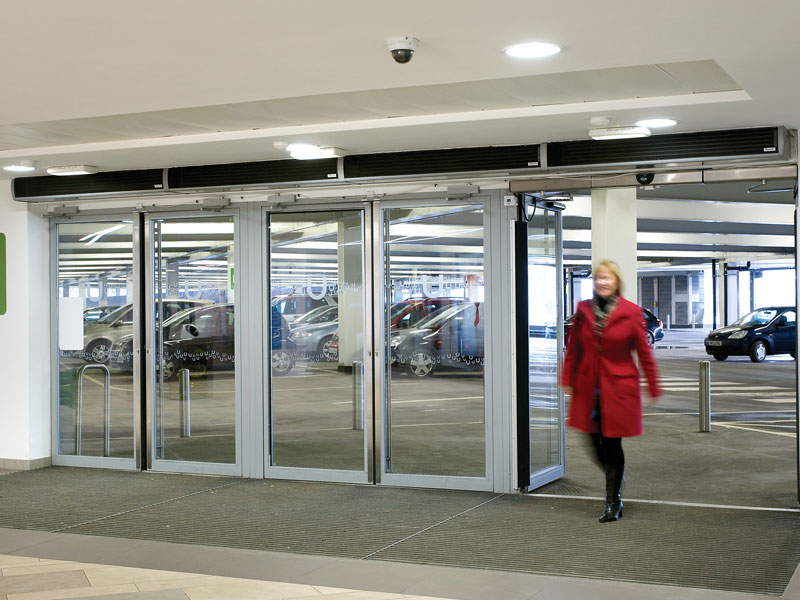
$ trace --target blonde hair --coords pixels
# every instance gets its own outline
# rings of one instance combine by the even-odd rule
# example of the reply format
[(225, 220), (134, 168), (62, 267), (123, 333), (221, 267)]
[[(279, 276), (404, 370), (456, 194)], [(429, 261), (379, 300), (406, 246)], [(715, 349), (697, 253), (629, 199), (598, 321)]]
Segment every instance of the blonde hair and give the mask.
[(618, 284), (616, 292), (618, 294), (622, 292), (623, 288), (623, 281), (620, 267), (616, 262), (606, 259), (596, 264), (593, 268), (593, 278), (599, 271), (604, 270), (612, 274), (616, 277)]

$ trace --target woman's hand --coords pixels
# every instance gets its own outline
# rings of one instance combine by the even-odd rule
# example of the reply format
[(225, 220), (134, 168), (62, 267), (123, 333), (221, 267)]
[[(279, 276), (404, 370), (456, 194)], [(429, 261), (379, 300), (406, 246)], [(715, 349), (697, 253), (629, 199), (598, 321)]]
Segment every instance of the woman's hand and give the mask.
[(649, 405), (654, 405), (658, 404), (661, 394), (655, 395), (651, 394), (649, 390), (646, 393), (647, 401)]
[(562, 385), (561, 387), (565, 394), (570, 395), (570, 397), (573, 393), (573, 391), (572, 387), (568, 386), (564, 386)]

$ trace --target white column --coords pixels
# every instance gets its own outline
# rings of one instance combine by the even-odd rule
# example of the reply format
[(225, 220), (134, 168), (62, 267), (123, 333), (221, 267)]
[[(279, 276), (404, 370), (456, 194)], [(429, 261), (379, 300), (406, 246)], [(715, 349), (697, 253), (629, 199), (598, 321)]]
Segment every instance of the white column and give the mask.
[(363, 328), (364, 303), (363, 272), (363, 245), (360, 215), (341, 219), (338, 224), (337, 240), (338, 244), (338, 307), (339, 365), (352, 366), (353, 362), (363, 360), (364, 335)]
[(620, 267), (624, 282), (623, 295), (632, 302), (638, 303), (637, 282), (637, 221), (636, 188), (592, 190), (592, 230), (591, 239), (593, 264), (606, 259), (614, 260)]
[(726, 260), (719, 260), (717, 268), (718, 268), (716, 282), (717, 284), (715, 292), (717, 295), (718, 319), (717, 327), (722, 327), (728, 325), (728, 319), (727, 306), (725, 300), (727, 285), (727, 277), (725, 276), (726, 268)]
[(28, 211), (27, 205), (12, 200), (9, 181), (0, 182), (0, 230), (6, 236), (7, 310), (0, 318), (0, 377), (3, 384), (3, 392), (0, 401), (0, 467), (27, 469), (49, 465), (50, 452), (50, 325), (49, 234), (48, 221)]

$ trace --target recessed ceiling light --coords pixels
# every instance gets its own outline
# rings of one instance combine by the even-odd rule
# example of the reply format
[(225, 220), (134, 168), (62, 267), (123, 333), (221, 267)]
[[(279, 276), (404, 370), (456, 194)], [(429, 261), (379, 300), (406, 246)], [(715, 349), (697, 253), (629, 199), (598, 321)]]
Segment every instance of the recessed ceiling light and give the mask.
[(541, 58), (558, 54), (562, 49), (559, 45), (547, 42), (527, 42), (506, 47), (504, 51), (507, 55), (516, 58)]
[(622, 127), (614, 127), (593, 129), (589, 131), (589, 136), (596, 140), (628, 139), (633, 138), (647, 137), (652, 134), (648, 128), (639, 126), (626, 126)]
[(15, 163), (3, 167), (4, 171), (15, 172), (30, 172), (35, 170), (35, 162), (31, 160), (20, 160)]
[(294, 159), (305, 160), (329, 158), (344, 156), (344, 151), (338, 148), (330, 147), (321, 147), (310, 144), (296, 144), (289, 144), (286, 149)]
[(47, 173), (51, 175), (61, 176), (82, 175), (94, 174), (97, 173), (97, 167), (86, 165), (71, 165), (69, 166), (55, 166), (47, 169)]
[(673, 119), (667, 118), (654, 118), (650, 119), (646, 119), (636, 122), (636, 126), (644, 127), (649, 128), (662, 128), (671, 127), (677, 125), (677, 121)]

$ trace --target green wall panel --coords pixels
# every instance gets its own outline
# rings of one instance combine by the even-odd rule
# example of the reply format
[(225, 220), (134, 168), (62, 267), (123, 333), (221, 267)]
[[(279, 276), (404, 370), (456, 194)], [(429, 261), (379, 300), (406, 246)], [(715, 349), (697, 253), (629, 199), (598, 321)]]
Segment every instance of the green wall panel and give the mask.
[(6, 275), (6, 238), (4, 234), (0, 233), (0, 315), (5, 314), (7, 308)]

